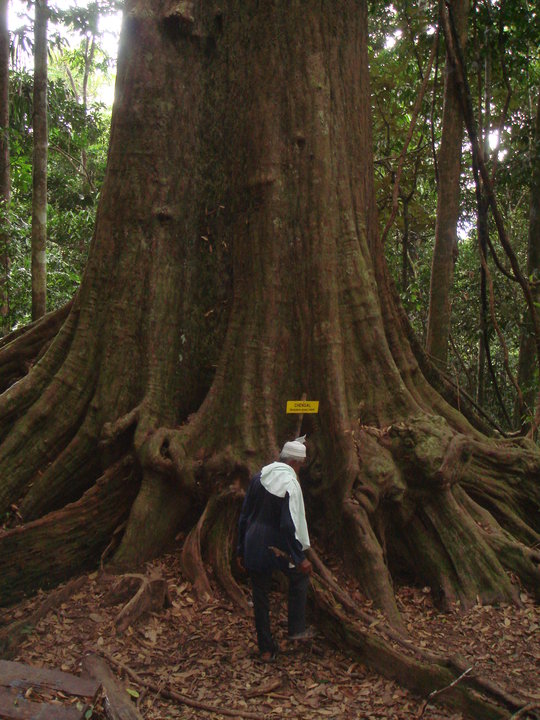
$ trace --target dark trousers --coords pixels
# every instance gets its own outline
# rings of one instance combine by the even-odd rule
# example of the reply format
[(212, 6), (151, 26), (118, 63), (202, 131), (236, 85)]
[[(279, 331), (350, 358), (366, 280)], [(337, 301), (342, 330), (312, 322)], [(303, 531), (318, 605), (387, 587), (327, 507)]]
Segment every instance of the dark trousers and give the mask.
[[(274, 652), (278, 649), (271, 634), (269, 596), (272, 580), (272, 573), (260, 573), (250, 572), (257, 639), (260, 652)], [(293, 635), (303, 632), (306, 628), (306, 605), (309, 576), (301, 573), (294, 569), (290, 569), (285, 573), (288, 578), (288, 634)]]

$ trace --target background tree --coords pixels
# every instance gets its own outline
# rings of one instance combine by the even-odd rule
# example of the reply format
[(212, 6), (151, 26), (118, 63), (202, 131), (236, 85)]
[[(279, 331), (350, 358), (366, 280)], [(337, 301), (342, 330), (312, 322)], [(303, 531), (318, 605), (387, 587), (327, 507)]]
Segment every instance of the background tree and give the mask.
[[(430, 294), (426, 347), (427, 352), (442, 368), (446, 368), (451, 321), (451, 302), (454, 268), (458, 250), (457, 234), (460, 208), (461, 149), (463, 138), (463, 119), (454, 68), (447, 56), (445, 69), (443, 114), (440, 146), (437, 165), (438, 170), (437, 205), (435, 240), (431, 273)], [(453, 18), (461, 40), (461, 46), (465, 49), (468, 30), (469, 0), (458, 0), (452, 3)]]
[[(540, 91), (537, 96), (535, 132), (531, 146), (531, 182), (529, 208), (528, 248), (527, 257), (527, 270), (533, 290), (535, 302), (540, 306), (540, 289), (539, 285), (540, 263)], [(538, 379), (536, 370), (536, 352), (530, 315), (526, 314), (523, 322), (519, 358), (519, 369), (518, 380), (523, 393), (517, 404), (518, 423), (526, 422), (532, 417), (536, 401), (536, 390), (538, 386)]]
[(47, 167), (48, 145), (47, 102), (47, 36), (48, 14), (47, 0), (35, 0), (34, 47), (34, 81), (33, 104), (33, 140), (34, 144), (33, 159), (32, 252), (32, 319), (38, 319), (46, 312), (46, 250), (47, 228)]
[[(472, 3), (468, 60), (469, 78), (477, 76), (475, 105), (481, 128), (486, 160), (496, 184), (498, 202), (521, 267), (526, 268), (528, 212), (523, 200), (529, 196), (530, 172), (528, 168), (529, 148), (533, 135), (535, 91), (538, 80), (538, 39), (530, 6), (504, 3)], [(509, 411), (516, 400), (515, 378), (517, 371), (520, 319), (523, 312), (523, 301), (507, 259), (501, 251), (490, 220), (487, 224), (487, 267), (493, 287), (495, 326), (485, 284), (486, 333), (489, 344), (492, 370), (485, 382), (477, 371), (485, 365), (477, 357), (479, 331), (481, 265), (479, 261), (476, 225), (478, 210), (472, 179), (470, 151), (466, 142), (462, 174), (459, 231), (459, 256), (455, 269), (450, 342), (447, 371), (459, 393), (481, 398), (479, 409), (499, 431), (506, 433), (513, 429)], [(436, 6), (423, 3), (413, 8), (400, 4), (400, 12), (392, 11), (383, 3), (374, 3), (370, 20), (371, 66), (375, 97), (374, 110), (377, 200), (384, 223), (391, 195), (392, 154), (397, 155), (419, 81), (411, 83), (419, 66), (418, 57), (428, 57), (427, 39), (434, 30)], [(430, 147), (437, 150), (441, 132), (440, 75), (436, 69), (431, 103), (424, 103), (418, 127), (431, 142), (412, 142), (403, 179), (403, 198), (409, 195), (409, 179), (415, 179), (415, 192), (408, 206), (408, 217), (401, 211), (384, 249), (408, 316), (420, 337), (426, 341), (430, 273), (436, 213), (435, 177), (438, 167)], [(407, 285), (403, 281), (403, 241), (408, 236), (408, 264)], [(485, 67), (490, 68), (489, 91), (485, 82)], [(505, 341), (501, 343), (496, 333), (496, 325)], [(488, 102), (489, 114), (483, 111)]]
[[(101, 37), (99, 30), (99, 24), (100, 20), (117, 11), (120, 3), (116, 0), (107, 0), (100, 2), (91, 2), (84, 8), (74, 7), (57, 14), (57, 19), (78, 34), (81, 38), (79, 46), (68, 50), (64, 49), (61, 55), (61, 61), (68, 77), (74, 96), (83, 109), (83, 117), (87, 114), (89, 107), (89, 84), (96, 72), (107, 74), (111, 60), (103, 51), (100, 45)], [(95, 187), (88, 172), (87, 142), (80, 147), (81, 165), (81, 173), (88, 183), (85, 194), (95, 192)]]
[[(81, 100), (82, 68), (79, 50), (80, 35), (69, 36), (70, 46), (56, 42), (59, 31), (51, 34), (48, 68), (48, 128), (49, 132), (47, 246), (47, 306), (53, 310), (68, 302), (78, 288), (86, 260), (94, 223), (97, 202), (105, 168), (111, 111), (100, 99), (111, 79), (115, 63), (103, 49), (103, 37), (96, 38), (94, 60), (88, 80), (86, 108)], [(10, 118), (12, 191), (10, 226), (11, 235), (9, 284), (10, 302), (9, 314), (6, 319), (7, 331), (20, 326), (31, 319), (31, 242), (33, 135), (32, 126), (33, 78), (26, 68), (27, 59), (32, 57), (33, 51), (28, 28), (19, 28), (14, 33), (12, 68), (10, 72)], [(55, 23), (63, 22), (63, 16), (54, 15)], [(72, 79), (67, 78), (66, 65)]]
[[(371, 148), (366, 6), (353, 0), (261, 3), (231, 0), (220, 7), (137, 0), (127, 5), (108, 164), (92, 245), (82, 285), (57, 335), (45, 320), (13, 339), (0, 353), (1, 374), (30, 343), (54, 339), (30, 372), (6, 390), (0, 401), (0, 508), (16, 525), (0, 536), (0, 591), (4, 602), (94, 562), (127, 515), (129, 520), (113, 561), (116, 567), (128, 567), (157, 553), (180, 530), (189, 533), (182, 552), (185, 568), (201, 592), (212, 591), (203, 557), (214, 566), (216, 577), (240, 603), (243, 596), (231, 571), (232, 541), (241, 494), (235, 489), (299, 427), (284, 411), (286, 400), (305, 394), (320, 401), (320, 415), (302, 424), (310, 437), (307, 500), (314, 537), (323, 554), (344, 556), (351, 578), (399, 630), (401, 624), (392, 587), (404, 576), (431, 587), (439, 603), (514, 601), (518, 593), (507, 572), (538, 593), (539, 452), (530, 441), (488, 440), (471, 412), (467, 420), (436, 390), (456, 399), (425, 358), (405, 317), (388, 274), (378, 233)], [(420, 690), (448, 685), (464, 673), (460, 665), (414, 649), (394, 629), (375, 636), (319, 559), (314, 597), (327, 630), (375, 667)], [(503, 718), (520, 703), (477, 678), (462, 678), (445, 697), (477, 718)]]
[(7, 318), (9, 313), (8, 284), (9, 262), (9, 252), (8, 213), (10, 198), (10, 168), (9, 145), (9, 65), (10, 49), (9, 34), (7, 22), (8, 0), (0, 0), (0, 321), (1, 325), (0, 330), (2, 334), (6, 331)]

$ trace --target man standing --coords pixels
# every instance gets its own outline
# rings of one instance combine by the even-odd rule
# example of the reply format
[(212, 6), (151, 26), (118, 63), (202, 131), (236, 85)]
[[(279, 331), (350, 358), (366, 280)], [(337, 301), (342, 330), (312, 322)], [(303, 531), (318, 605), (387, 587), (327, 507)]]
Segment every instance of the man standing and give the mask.
[(270, 625), (269, 596), (273, 570), (279, 570), (285, 573), (289, 580), (288, 603), (288, 634), (290, 639), (306, 639), (313, 636), (311, 631), (306, 629), (305, 613), (307, 594), (312, 565), (303, 552), (310, 547), (302, 493), (297, 474), (306, 457), (305, 436), (284, 444), (278, 461), (264, 467), (252, 480), (244, 501), (239, 521), (239, 537), (237, 553), (239, 565), (248, 571), (252, 584), (254, 613), (258, 644), (261, 660), (272, 661), (277, 654), (277, 646), (273, 639)]

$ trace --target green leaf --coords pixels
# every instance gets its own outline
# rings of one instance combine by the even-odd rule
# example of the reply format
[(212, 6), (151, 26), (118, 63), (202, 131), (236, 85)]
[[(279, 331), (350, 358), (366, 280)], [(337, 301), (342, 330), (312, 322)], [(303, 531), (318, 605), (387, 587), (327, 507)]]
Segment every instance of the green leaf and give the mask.
[(139, 692), (136, 690), (129, 688), (126, 689), (126, 690), (129, 695), (135, 698), (138, 698), (139, 696)]

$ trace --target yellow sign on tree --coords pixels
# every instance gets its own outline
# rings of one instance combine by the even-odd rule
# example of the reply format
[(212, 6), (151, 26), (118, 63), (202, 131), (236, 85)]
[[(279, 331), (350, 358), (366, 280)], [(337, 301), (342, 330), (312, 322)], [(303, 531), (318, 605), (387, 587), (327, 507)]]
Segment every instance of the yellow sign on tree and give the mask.
[(300, 414), (301, 413), (318, 413), (319, 405), (319, 401), (297, 400), (292, 401), (287, 401), (287, 408), (286, 410), (287, 414), (294, 413)]

